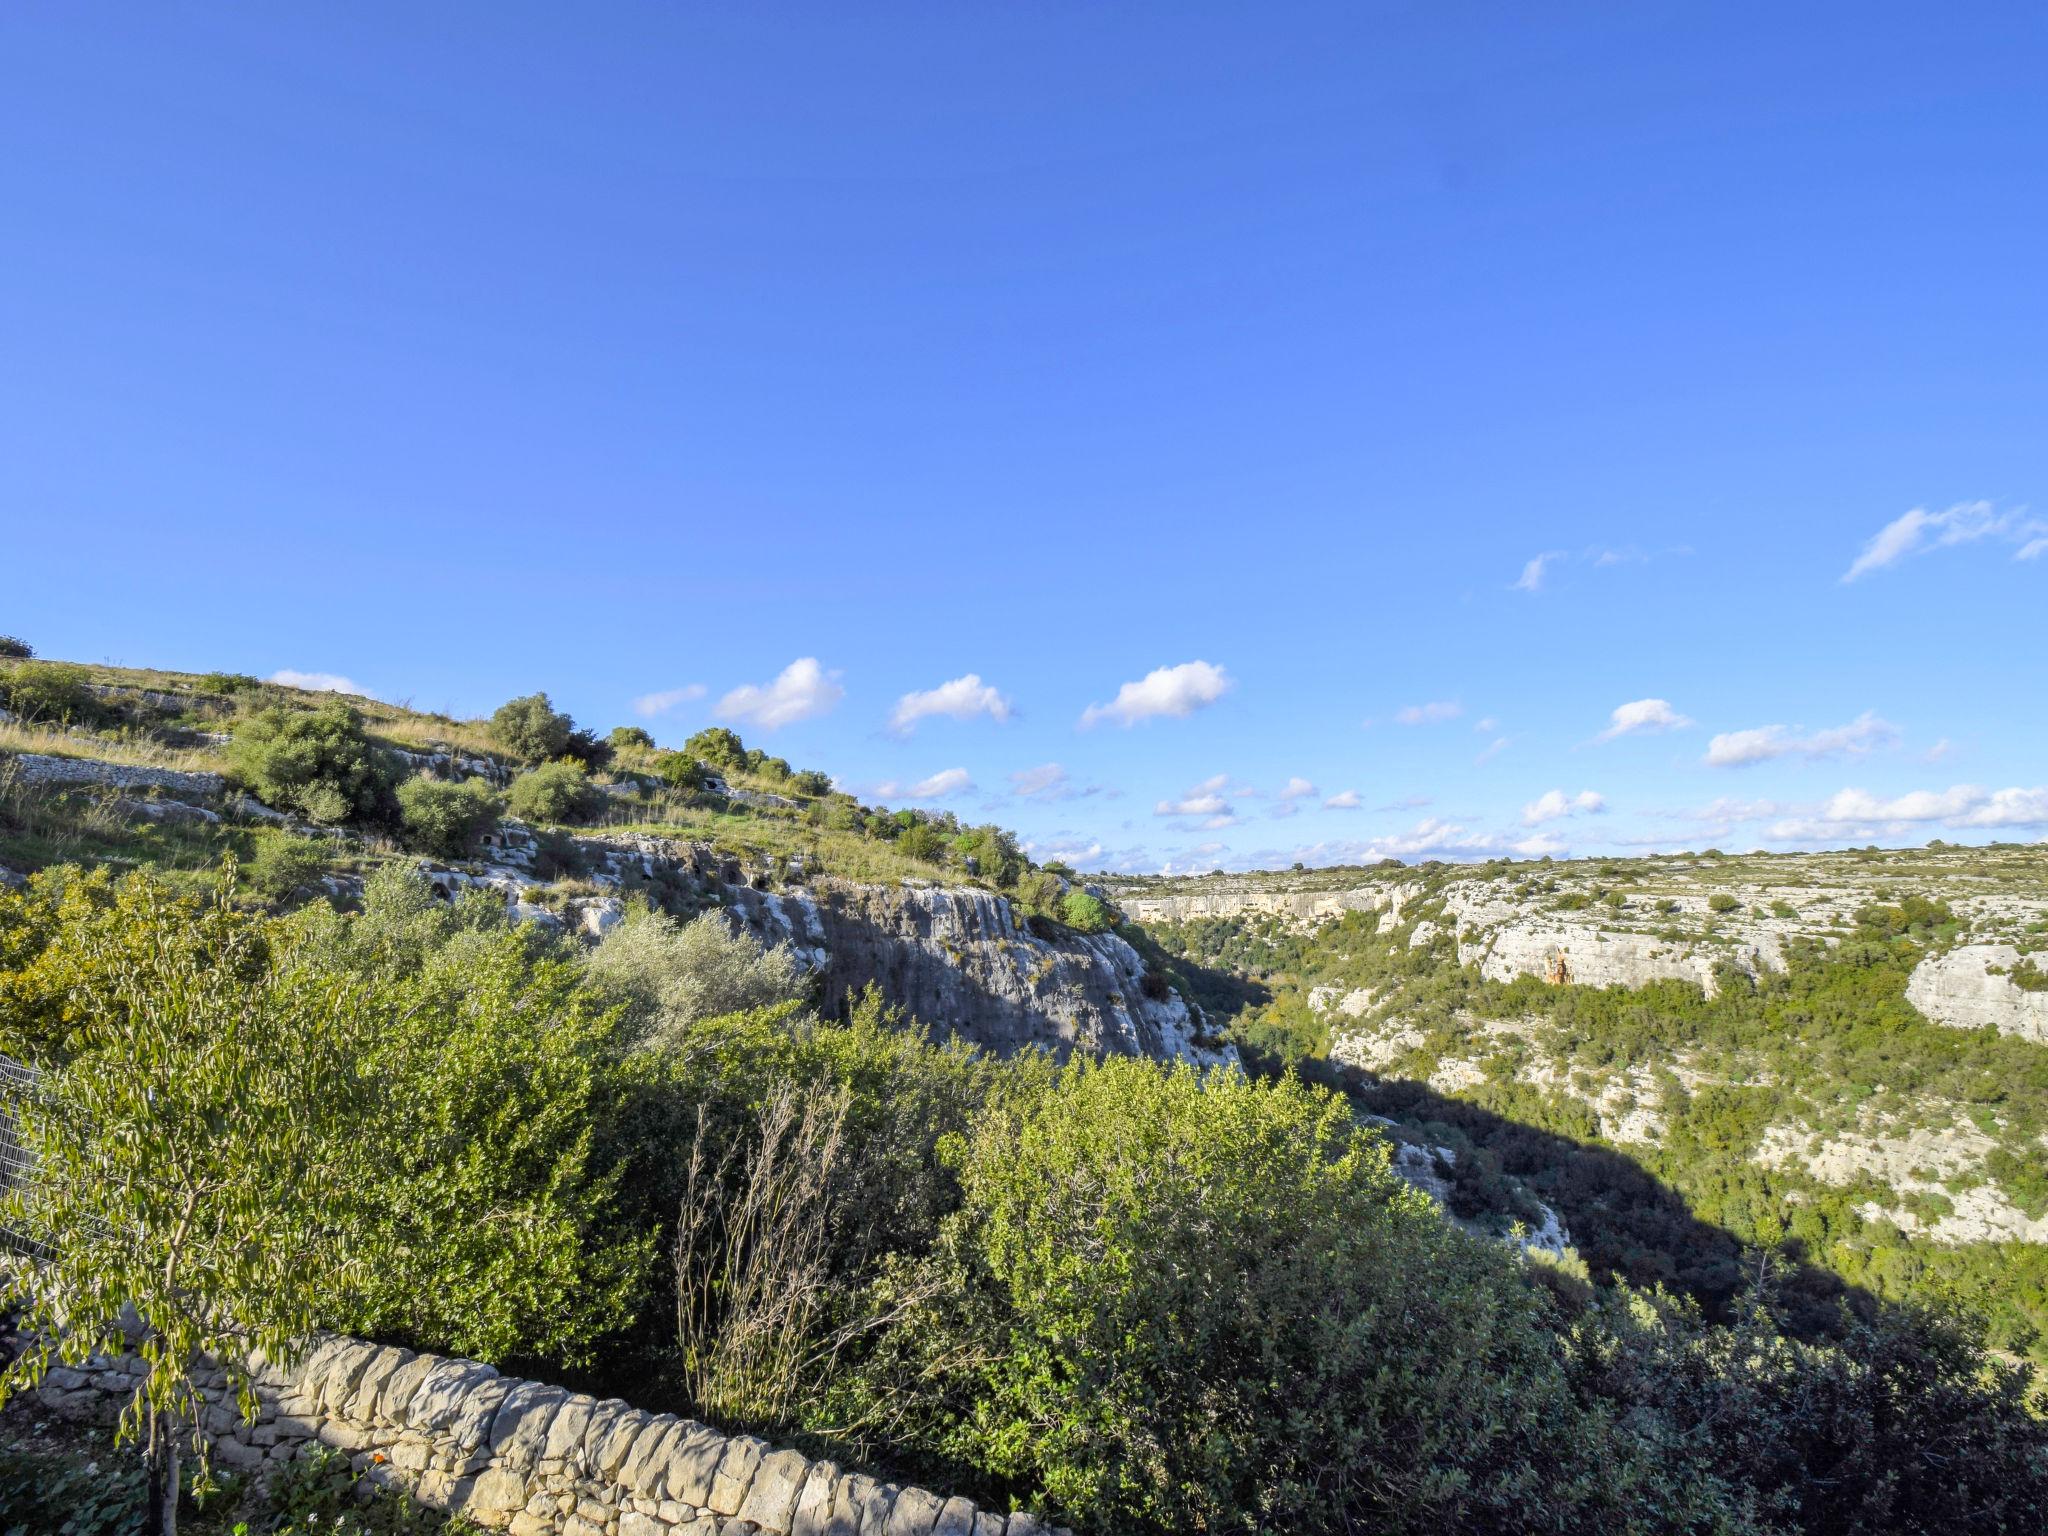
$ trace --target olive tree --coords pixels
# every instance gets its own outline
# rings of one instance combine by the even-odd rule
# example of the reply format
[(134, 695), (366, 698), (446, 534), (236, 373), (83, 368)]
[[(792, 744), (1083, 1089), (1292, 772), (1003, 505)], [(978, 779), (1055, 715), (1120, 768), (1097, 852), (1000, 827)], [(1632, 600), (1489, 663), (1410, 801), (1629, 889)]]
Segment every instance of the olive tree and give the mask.
[(182, 1450), (208, 1458), (207, 1405), (194, 1376), (209, 1361), (221, 1368), (244, 1416), (254, 1414), (253, 1376), (263, 1360), (285, 1363), (314, 1327), (316, 1298), (343, 1281), (339, 1243), (356, 1105), (349, 1064), (360, 1029), (360, 1000), (346, 984), (270, 965), (264, 925), (234, 911), (223, 894), (207, 905), (180, 902), (138, 877), (124, 883), (92, 920), (67, 925), (43, 963), (66, 985), (77, 1028), (14, 1105), (17, 1133), (32, 1165), (0, 1205), (0, 1220), (33, 1257), (8, 1261), (22, 1331), (34, 1342), (0, 1372), (0, 1399), (38, 1383), (51, 1366), (132, 1349), (145, 1366), (119, 1416), (118, 1440), (141, 1446), (148, 1465), (150, 1531), (174, 1530)]

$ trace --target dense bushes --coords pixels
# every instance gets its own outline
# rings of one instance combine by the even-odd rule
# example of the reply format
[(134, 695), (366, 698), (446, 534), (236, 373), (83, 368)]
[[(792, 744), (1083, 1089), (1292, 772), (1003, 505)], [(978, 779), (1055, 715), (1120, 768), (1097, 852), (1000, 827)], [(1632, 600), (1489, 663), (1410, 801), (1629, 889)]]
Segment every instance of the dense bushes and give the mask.
[[(1057, 1068), (1037, 1055), (1006, 1063), (927, 1041), (870, 992), (840, 1025), (806, 1012), (787, 956), (755, 950), (714, 916), (684, 927), (638, 912), (592, 952), (507, 919), (495, 899), (440, 904), (418, 874), (383, 871), (353, 916), (318, 905), (285, 920), (167, 900), (138, 878), (40, 876), (26, 894), (0, 895), (0, 1047), (105, 1090), (65, 1166), (90, 1168), (94, 1136), (128, 1137), (125, 1170), (172, 1163), (201, 1136), (231, 1198), (201, 1200), (211, 1243), (255, 1256), (230, 1288), (256, 1322), (287, 1322), (301, 1299), (326, 1326), (578, 1376), (579, 1384), (919, 1472), (934, 1484), (1032, 1503), (1088, 1532), (1715, 1532), (2039, 1530), (2048, 1448), (2022, 1402), (2023, 1378), (1940, 1321), (1879, 1313), (1816, 1345), (1788, 1342), (1762, 1304), (1720, 1328), (1669, 1296), (1534, 1284), (1514, 1248), (1467, 1237), (1390, 1173), (1384, 1142), (1325, 1091), (1125, 1060)], [(101, 1219), (119, 1224), (132, 1190), (115, 1185)], [(251, 1285), (286, 1255), (291, 1286)], [(155, 1221), (131, 1239), (142, 1256), (167, 1228)]]
[(0, 635), (0, 659), (32, 659), (35, 654), (34, 647), (24, 640), (12, 635)]
[(481, 779), (447, 782), (416, 776), (399, 785), (396, 795), (400, 820), (410, 844), (421, 851), (447, 858), (464, 858), (473, 852), (480, 838), (496, 824), (501, 801), (490, 785)]
[(0, 703), (22, 720), (53, 725), (94, 724), (101, 718), (100, 704), (88, 685), (89, 674), (83, 668), (64, 663), (27, 661), (0, 674)]
[(227, 750), (231, 775), (267, 805), (297, 813), (321, 824), (384, 819), (391, 813), (395, 773), (388, 757), (368, 740), (358, 710), (338, 700), (312, 710), (273, 705), (242, 719)]
[(567, 746), (575, 724), (570, 716), (554, 709), (547, 693), (541, 692), (511, 700), (500, 706), (491, 717), (490, 727), (492, 734), (507, 751), (524, 760), (537, 762), (559, 757)]
[(511, 785), (507, 798), (510, 812), (523, 820), (542, 823), (570, 823), (583, 819), (593, 810), (596, 794), (582, 766), (575, 762), (557, 761), (546, 763), (519, 776)]
[(1601, 1424), (1575, 1401), (1511, 1257), (1448, 1230), (1428, 1200), (1391, 1174), (1384, 1145), (1329, 1095), (1288, 1082), (1272, 1087), (1124, 1060), (1066, 1068), (1051, 1086), (950, 1145), (965, 1197), (932, 1255), (900, 1276), (887, 1297), (908, 1310), (840, 1397), (901, 1443), (984, 1473), (1023, 1498), (1103, 1531), (1320, 1531), (1587, 1528), (1614, 1507), (1634, 1470), (1625, 1458), (1603, 1461)]

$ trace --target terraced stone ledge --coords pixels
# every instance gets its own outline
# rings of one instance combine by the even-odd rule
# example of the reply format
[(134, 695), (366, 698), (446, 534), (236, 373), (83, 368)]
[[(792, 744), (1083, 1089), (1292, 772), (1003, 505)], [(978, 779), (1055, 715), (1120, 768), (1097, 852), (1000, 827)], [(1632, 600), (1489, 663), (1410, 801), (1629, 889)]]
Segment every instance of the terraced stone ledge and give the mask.
[[(703, 1424), (500, 1374), (490, 1366), (336, 1337), (322, 1340), (289, 1372), (266, 1367), (257, 1376), (258, 1418), (242, 1421), (217, 1370), (205, 1382), (216, 1458), (224, 1465), (253, 1472), (322, 1444), (344, 1451), (366, 1479), (405, 1490), (424, 1505), (463, 1512), (478, 1524), (524, 1536), (1042, 1536), (1056, 1536), (1027, 1514), (983, 1512), (968, 1501), (882, 1481), (748, 1436), (729, 1436)], [(82, 1369), (53, 1368), (40, 1391), (44, 1406), (65, 1417), (110, 1420), (133, 1387), (141, 1363), (124, 1357), (95, 1359)]]

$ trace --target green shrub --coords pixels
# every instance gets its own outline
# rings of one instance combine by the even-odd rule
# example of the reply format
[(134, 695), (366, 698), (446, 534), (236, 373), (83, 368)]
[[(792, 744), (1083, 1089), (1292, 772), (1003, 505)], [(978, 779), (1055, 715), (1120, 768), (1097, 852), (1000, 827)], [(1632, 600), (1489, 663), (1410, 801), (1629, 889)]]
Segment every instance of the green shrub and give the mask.
[(1708, 904), (1711, 911), (1717, 914), (1725, 914), (1735, 911), (1740, 905), (1739, 899), (1728, 892), (1716, 892), (1709, 897)]
[(83, 668), (65, 663), (28, 661), (0, 675), (0, 699), (11, 712), (26, 721), (61, 725), (97, 723), (104, 713), (98, 699), (88, 686), (89, 673)]
[(35, 654), (34, 648), (26, 641), (11, 635), (0, 635), (0, 659), (32, 659)]
[(917, 821), (906, 827), (895, 840), (897, 848), (907, 856), (927, 863), (939, 863), (943, 861), (946, 845), (944, 838), (928, 823)]
[(528, 761), (542, 761), (560, 756), (568, 744), (574, 726), (571, 717), (554, 709), (547, 694), (540, 692), (508, 701), (494, 712), (490, 724), (491, 733), (511, 754)]
[(676, 789), (694, 792), (703, 787), (706, 776), (703, 766), (686, 752), (664, 752), (656, 759), (655, 770), (665, 783)]
[(521, 775), (512, 783), (506, 800), (511, 813), (523, 820), (540, 823), (567, 823), (577, 821), (589, 813), (594, 803), (595, 793), (582, 766), (575, 762), (559, 761), (544, 764)]
[(253, 890), (273, 902), (285, 900), (301, 889), (314, 886), (326, 868), (329, 851), (323, 843), (276, 830), (266, 830), (255, 834), (252, 856), (240, 872)]
[(985, 1111), (971, 1136), (946, 1143), (965, 1197), (932, 1256), (877, 1298), (907, 1313), (826, 1410), (840, 1421), (879, 1421), (897, 1442), (979, 1471), (1021, 1502), (1098, 1532), (1595, 1529), (1606, 1500), (1624, 1498), (1637, 1473), (1623, 1457), (1603, 1458), (1598, 1421), (1578, 1407), (1537, 1323), (1544, 1311), (1508, 1253), (1447, 1228), (1430, 1201), (1391, 1174), (1385, 1146), (1333, 1096), (1288, 1080), (1274, 1086), (1119, 1058), (1064, 1068), (1053, 1087), (1006, 1112)]
[(689, 756), (719, 768), (732, 769), (745, 768), (748, 763), (748, 753), (737, 733), (725, 728), (711, 727), (694, 733), (685, 743), (683, 750)]
[(1060, 905), (1060, 919), (1069, 927), (1083, 933), (1099, 933), (1107, 931), (1113, 926), (1113, 913), (1106, 903), (1085, 891), (1076, 889), (1067, 891)]
[(479, 839), (495, 825), (500, 811), (500, 798), (488, 783), (475, 777), (455, 784), (419, 776), (404, 781), (396, 791), (400, 818), (409, 844), (417, 850), (447, 858), (464, 858), (474, 851)]
[(384, 820), (391, 814), (394, 772), (388, 756), (368, 741), (359, 711), (338, 699), (311, 710), (283, 705), (263, 709), (240, 721), (227, 753), (232, 777), (268, 806), (293, 811), (321, 824)]
[(251, 675), (215, 671), (201, 675), (195, 682), (200, 692), (216, 695), (234, 695), (259, 690), (262, 686), (261, 681)]
[(586, 960), (586, 981), (605, 1002), (623, 1006), (628, 1037), (657, 1049), (679, 1049), (692, 1027), (717, 1016), (767, 1009), (801, 997), (807, 989), (804, 971), (786, 947), (765, 948), (748, 935), (735, 932), (723, 912), (707, 912), (685, 924), (638, 905), (606, 934)]
[(655, 746), (654, 738), (645, 730), (635, 726), (620, 726), (612, 729), (605, 740), (615, 750), (652, 750)]

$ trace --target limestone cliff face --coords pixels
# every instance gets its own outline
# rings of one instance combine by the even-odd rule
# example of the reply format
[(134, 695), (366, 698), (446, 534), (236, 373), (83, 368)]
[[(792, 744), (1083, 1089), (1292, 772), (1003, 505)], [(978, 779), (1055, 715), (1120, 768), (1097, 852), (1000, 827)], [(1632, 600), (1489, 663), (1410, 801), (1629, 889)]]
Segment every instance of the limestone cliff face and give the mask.
[(2002, 1033), (2041, 1043), (2048, 1043), (2048, 992), (2024, 990), (2011, 979), (2011, 972), (2022, 957), (2014, 946), (1998, 944), (1971, 944), (1923, 960), (1913, 971), (1906, 992), (1907, 1000), (1934, 1022), (1956, 1028), (1994, 1027)]
[(1236, 1059), (1230, 1047), (1211, 1047), (1198, 1039), (1199, 1022), (1178, 994), (1147, 980), (1145, 962), (1116, 934), (1036, 933), (999, 893), (923, 884), (872, 885), (820, 878), (801, 888), (773, 894), (728, 886), (723, 894), (728, 907), (763, 941), (788, 943), (814, 968), (827, 1006), (871, 982), (931, 1029), (1007, 1054), (1026, 1048), (1146, 1056), (1214, 1064)]
[(1148, 979), (1142, 957), (1116, 934), (1086, 935), (1058, 928), (1036, 933), (1000, 893), (927, 883), (865, 884), (809, 874), (769, 891), (737, 859), (701, 844), (638, 836), (571, 839), (589, 882), (617, 894), (574, 900), (559, 912), (537, 905), (539, 841), (514, 821), (494, 832), (482, 867), (436, 866), (430, 874), (446, 895), (476, 885), (500, 891), (518, 917), (600, 934), (620, 917), (625, 893), (636, 890), (665, 905), (717, 905), (764, 943), (787, 945), (818, 980), (821, 1003), (829, 1009), (871, 983), (941, 1038), (958, 1038), (1006, 1055), (1028, 1047), (1068, 1053), (1139, 1055), (1211, 1065), (1236, 1062), (1235, 1048), (1206, 1042), (1201, 1021), (1177, 993)]

